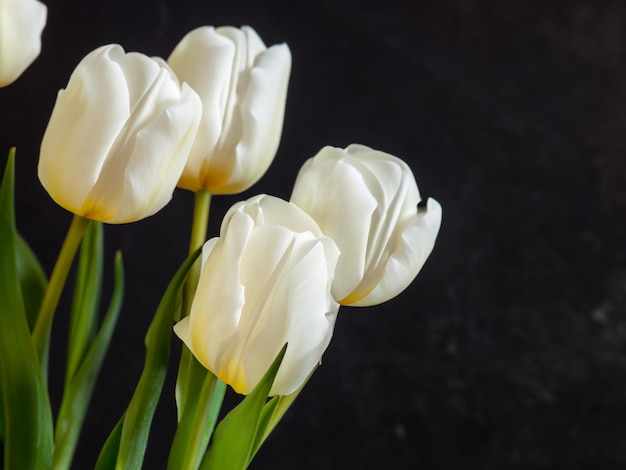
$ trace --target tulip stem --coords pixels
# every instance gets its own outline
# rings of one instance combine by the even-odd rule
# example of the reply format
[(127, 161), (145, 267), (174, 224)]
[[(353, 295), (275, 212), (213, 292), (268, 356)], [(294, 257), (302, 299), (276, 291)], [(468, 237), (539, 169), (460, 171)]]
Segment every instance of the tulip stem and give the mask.
[[(190, 254), (199, 248), (205, 243), (206, 239), (211, 199), (211, 194), (208, 190), (200, 189), (195, 194), (194, 208), (189, 251)], [(198, 260), (191, 269), (185, 283), (183, 301), (183, 307), (181, 310), (181, 318), (189, 314), (189, 311), (198, 281), (200, 272), (200, 260)]]
[[(195, 192), (195, 198), (189, 250), (190, 253), (201, 247), (206, 240), (211, 198), (211, 193), (207, 190), (201, 189)], [(192, 363), (195, 359), (188, 349), (183, 345), (179, 365), (176, 388), (176, 392), (179, 420), (182, 415), (186, 402), (189, 386)], [(201, 260), (197, 260), (190, 270), (186, 279), (183, 292), (182, 306), (177, 321), (189, 314), (189, 312), (200, 274), (201, 264)]]
[(195, 197), (193, 221), (190, 243), (190, 253), (203, 245), (206, 240), (206, 236), (210, 209), (211, 198), (212, 194), (208, 190), (201, 189), (195, 193)]
[(74, 215), (64, 242), (53, 270), (38, 313), (32, 336), (33, 344), (40, 360), (42, 360), (44, 353), (49, 332), (56, 309), (76, 253), (88, 224), (89, 220), (78, 215)]

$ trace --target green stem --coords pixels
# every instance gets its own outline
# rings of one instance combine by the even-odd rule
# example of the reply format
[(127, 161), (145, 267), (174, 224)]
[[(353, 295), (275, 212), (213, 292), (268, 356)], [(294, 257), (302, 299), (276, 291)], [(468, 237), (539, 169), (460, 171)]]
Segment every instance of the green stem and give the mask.
[[(189, 250), (190, 254), (202, 246), (206, 240), (211, 198), (211, 194), (208, 190), (200, 189), (195, 194), (195, 198)], [(182, 415), (189, 387), (190, 376), (192, 368), (192, 364), (195, 359), (188, 349), (183, 345), (179, 365), (176, 388), (176, 394), (178, 409), (178, 414), (179, 420)], [(183, 290), (183, 295), (182, 304), (179, 315), (176, 321), (188, 315), (199, 278), (201, 266), (201, 260), (197, 260), (192, 267), (187, 276)]]
[[(211, 198), (211, 194), (208, 190), (201, 189), (195, 193), (194, 209), (191, 233), (189, 249), (190, 254), (204, 245), (206, 239)], [(184, 286), (183, 303), (181, 311), (181, 318), (188, 315), (196, 288), (200, 274), (201, 260), (198, 260), (194, 265), (189, 273)]]
[[(196, 468), (205, 450), (216, 422), (226, 388), (225, 384), (199, 364), (187, 347), (183, 346), (179, 366), (176, 389), (179, 423), (170, 453), (168, 468), (184, 469)], [(200, 190), (195, 193), (194, 210), (189, 249), (191, 253), (202, 246), (206, 240), (211, 197), (211, 192), (204, 190)], [(201, 260), (198, 260), (190, 270), (185, 283), (180, 314), (182, 318), (189, 315), (191, 305), (200, 276)]]
[[(97, 327), (97, 308), (99, 304), (92, 303), (91, 299), (94, 289), (81, 284), (85, 282), (97, 284), (97, 291), (101, 283), (102, 231), (100, 222), (93, 222), (83, 241), (80, 257), (80, 263), (83, 267), (87, 264), (94, 266), (97, 273), (82, 271), (83, 276), (77, 278), (77, 293), (83, 296), (83, 300), (75, 305), (75, 309), (72, 313), (73, 317), (83, 316), (89, 318), (89, 323), (84, 323), (82, 328), (73, 332), (74, 336), (81, 339), (71, 347), (68, 356), (74, 353), (76, 361), (72, 369), (69, 364), (60, 408), (57, 416), (55, 430), (55, 444), (53, 456), (52, 470), (65, 470), (70, 468), (99, 372), (105, 357), (121, 310), (124, 288), (124, 275), (121, 254), (116, 253), (114, 267), (114, 283), (112, 297), (106, 314), (101, 325)], [(88, 332), (84, 330), (93, 330), (93, 336), (88, 339), (83, 336)], [(77, 276), (81, 275), (80, 268)]]
[(55, 265), (47, 288), (38, 313), (34, 329), (32, 336), (35, 349), (40, 359), (41, 359), (44, 352), (47, 338), (57, 306), (76, 253), (84, 232), (90, 220), (74, 214), (71, 224)]

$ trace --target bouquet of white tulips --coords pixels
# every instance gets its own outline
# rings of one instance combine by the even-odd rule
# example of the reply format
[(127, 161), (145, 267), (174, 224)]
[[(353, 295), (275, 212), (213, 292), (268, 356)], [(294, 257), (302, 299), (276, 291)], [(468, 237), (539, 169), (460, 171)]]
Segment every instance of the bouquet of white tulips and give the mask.
[[(153, 420), (168, 368), (177, 366), (176, 402), (179, 420), (166, 467), (170, 469), (245, 469), (318, 366), (332, 336), (340, 306), (366, 306), (385, 302), (403, 291), (417, 275), (432, 250), (441, 222), (441, 206), (431, 198), (423, 206), (411, 168), (397, 157), (355, 143), (344, 149), (326, 147), (302, 166), (289, 201), (263, 194), (235, 204), (224, 217), (218, 237), (206, 239), (211, 196), (246, 191), (263, 176), (274, 158), (280, 141), (291, 63), (290, 49), (284, 44), (267, 47), (251, 27), (204, 27), (189, 32), (166, 60), (124, 50), (120, 45), (105, 45), (88, 54), (75, 68), (65, 89), (59, 91), (41, 146), (37, 176), (53, 201), (75, 214), (49, 279), (16, 227), (13, 201), (15, 150), (10, 151), (0, 188), (0, 470), (70, 469), (98, 373), (123, 307), (124, 278), (121, 254), (114, 259), (114, 288), (103, 318), (99, 320), (103, 258), (103, 224), (126, 224), (154, 215), (170, 201), (176, 187), (196, 193), (188, 257), (175, 272), (147, 331), (145, 365), (130, 402), (95, 459), (97, 469), (141, 469)], [(0, 0), (0, 82), (5, 86), (17, 79), (39, 53), (47, 8), (36, 0)], [(69, 315), (69, 330), (62, 400), (58, 411), (51, 408), (47, 380), (48, 365), (58, 359), (50, 356), (51, 328), (55, 315)], [(70, 269), (76, 271), (70, 312), (56, 312)], [(230, 388), (243, 398), (220, 421), (223, 398)], [(171, 335), (180, 337), (180, 363), (169, 364)]]

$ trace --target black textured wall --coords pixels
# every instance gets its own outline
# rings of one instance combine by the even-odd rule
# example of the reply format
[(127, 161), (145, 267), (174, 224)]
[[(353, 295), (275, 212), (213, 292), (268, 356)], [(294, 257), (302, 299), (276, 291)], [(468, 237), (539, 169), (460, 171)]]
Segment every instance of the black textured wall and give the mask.
[[(112, 0), (96, 2), (48, 0), (49, 16), (41, 58), (14, 84), (0, 91), (0, 154), (14, 144), (18, 150), (17, 186), (18, 226), (50, 271), (71, 217), (50, 200), (36, 180), (37, 150), (58, 89), (65, 85), (76, 63), (93, 48), (111, 42), (152, 55), (166, 56), (188, 30), (204, 24), (253, 25), (267, 44), (287, 41), (294, 57), (283, 139), (273, 166), (261, 182), (240, 197), (215, 197), (210, 231), (215, 236), (223, 214), (234, 201), (262, 192), (288, 197), (299, 166), (324, 145), (366, 144), (406, 159), (414, 171), (423, 196), (434, 196), (443, 206), (443, 225), (435, 250), (417, 280), (399, 298), (372, 309), (343, 308), (325, 362), (254, 462), (256, 469), (498, 469), (625, 468), (626, 452), (626, 4), (620, 1), (466, 0), (399, 2), (276, 0), (213, 2), (194, 0)], [(79, 447), (75, 469), (91, 468), (98, 450), (128, 401), (143, 364), (143, 336), (166, 283), (185, 255), (193, 198), (180, 191), (165, 210), (145, 222), (105, 229), (108, 255), (121, 248), (126, 260), (128, 288), (125, 305)], [(163, 469), (174, 423), (172, 382), (167, 385), (144, 468)], [(66, 315), (61, 310), (55, 324), (51, 379), (54, 399), (58, 401)]]

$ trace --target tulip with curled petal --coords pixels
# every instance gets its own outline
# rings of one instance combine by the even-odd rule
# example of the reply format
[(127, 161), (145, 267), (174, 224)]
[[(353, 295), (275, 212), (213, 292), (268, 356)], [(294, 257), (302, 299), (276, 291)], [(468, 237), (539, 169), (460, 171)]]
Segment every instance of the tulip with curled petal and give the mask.
[(419, 209), (420, 196), (414, 176), (406, 163), (397, 157), (360, 145), (351, 145), (345, 149), (326, 147), (304, 164), (299, 173), (290, 199), (314, 218), (324, 233), (334, 239), (341, 252), (332, 289), (333, 295), (341, 305), (366, 306), (378, 304), (393, 298), (406, 288), (419, 272), (433, 248), (440, 227), (442, 213), (441, 206), (433, 199), (429, 198), (424, 209)]
[(52, 198), (61, 206), (78, 215), (108, 223), (124, 223), (139, 220), (155, 213), (169, 202), (188, 157), (201, 118), (202, 106), (199, 96), (186, 84), (181, 84), (165, 63), (138, 53), (127, 53), (118, 45), (107, 45), (94, 50), (81, 61), (72, 74), (66, 88), (59, 93), (41, 145), (38, 173), (41, 182)]
[(171, 53), (168, 62), (181, 81), (187, 82), (200, 96), (203, 102), (203, 117), (193, 148), (179, 184), (183, 188), (194, 191), (203, 189), (215, 194), (236, 194), (247, 189), (260, 179), (267, 170), (276, 154), (282, 130), (291, 60), (290, 50), (285, 43), (267, 48), (253, 28), (215, 27), (204, 26), (196, 29), (187, 34)]
[(17, 79), (38, 56), (41, 49), (41, 35), (47, 21), (47, 7), (37, 0), (0, 0), (0, 87), (8, 85)]
[(330, 287), (339, 252), (334, 242), (323, 234), (310, 216), (293, 204), (271, 196), (261, 195), (233, 206), (224, 218), (219, 237), (210, 239), (203, 247), (203, 264), (198, 285), (189, 316), (175, 325), (175, 331), (201, 363), (237, 392), (247, 394), (254, 388), (286, 342), (288, 348), (271, 390), (270, 395), (287, 395), (299, 388), (319, 362), (331, 338), (339, 306), (331, 296)]

